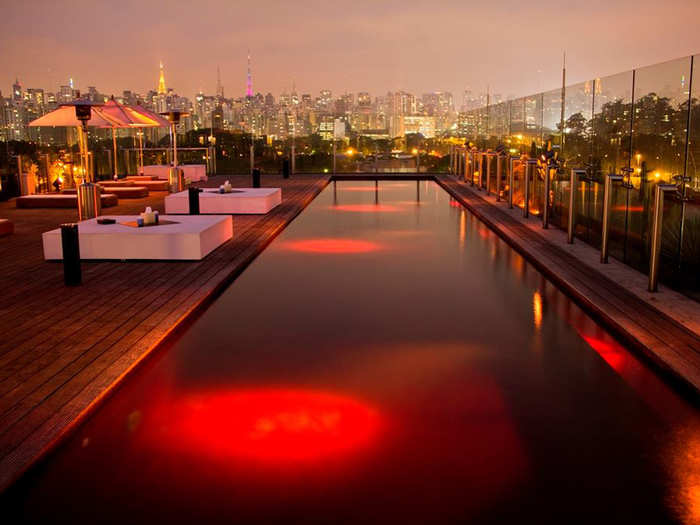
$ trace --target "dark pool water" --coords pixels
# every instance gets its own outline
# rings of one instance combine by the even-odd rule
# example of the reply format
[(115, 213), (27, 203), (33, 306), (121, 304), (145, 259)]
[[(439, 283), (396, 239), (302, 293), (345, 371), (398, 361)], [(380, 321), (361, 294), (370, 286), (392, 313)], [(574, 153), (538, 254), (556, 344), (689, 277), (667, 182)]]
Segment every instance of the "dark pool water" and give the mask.
[(67, 443), (2, 496), (6, 514), (33, 522), (113, 523), (429, 523), (452, 522), (493, 523), (697, 523), (700, 519), (700, 428), (697, 411), (519, 256), (432, 181), (346, 182), (331, 184), (179, 338), (148, 361)]

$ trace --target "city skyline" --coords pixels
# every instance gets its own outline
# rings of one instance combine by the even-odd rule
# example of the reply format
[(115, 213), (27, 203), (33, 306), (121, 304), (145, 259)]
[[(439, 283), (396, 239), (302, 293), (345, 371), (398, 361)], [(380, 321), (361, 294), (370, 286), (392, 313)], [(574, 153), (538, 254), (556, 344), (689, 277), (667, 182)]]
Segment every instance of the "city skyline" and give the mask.
[[(0, 90), (7, 94), (16, 76), (28, 87), (58, 88), (72, 78), (78, 87), (97, 86), (102, 93), (118, 95), (124, 88), (144, 92), (154, 88), (157, 79), (152, 74), (161, 60), (168, 71), (168, 85), (184, 96), (216, 92), (217, 67), (228, 97), (245, 96), (247, 85), (247, 57), (251, 54), (254, 92), (279, 94), (297, 87), (297, 92), (316, 93), (326, 88), (336, 93), (367, 91), (375, 96), (398, 90), (420, 93), (447, 91), (457, 95), (467, 88), (482, 93), (489, 84), (494, 92), (516, 96), (559, 86), (562, 51), (568, 54), (568, 79), (578, 81), (698, 52), (700, 39), (691, 28), (700, 11), (700, 7), (676, 0), (660, 5), (650, 2), (618, 2), (611, 6), (597, 1), (555, 12), (548, 6), (523, 6), (507, 1), (497, 8), (449, 2), (437, 8), (388, 2), (378, 6), (359, 1), (337, 16), (327, 5), (308, 1), (291, 11), (274, 2), (261, 6), (236, 6), (210, 1), (188, 17), (176, 17), (177, 2), (166, 12), (154, 5), (125, 2), (120, 10), (87, 4), (43, 3), (30, 15), (14, 4), (5, 7), (0, 40), (5, 51), (0, 58)], [(620, 38), (620, 34), (631, 34), (652, 16), (663, 30), (644, 33), (643, 46)], [(67, 14), (71, 13), (58, 39), (53, 21)], [(493, 25), (479, 22), (492, 18), (498, 20), (499, 38), (494, 38)], [(547, 30), (533, 30), (533, 25), (521, 23), (526, 18)], [(595, 3), (596, 18), (585, 16)], [(524, 81), (514, 84), (511, 79), (521, 76)], [(592, 33), (596, 38), (579, 38)]]

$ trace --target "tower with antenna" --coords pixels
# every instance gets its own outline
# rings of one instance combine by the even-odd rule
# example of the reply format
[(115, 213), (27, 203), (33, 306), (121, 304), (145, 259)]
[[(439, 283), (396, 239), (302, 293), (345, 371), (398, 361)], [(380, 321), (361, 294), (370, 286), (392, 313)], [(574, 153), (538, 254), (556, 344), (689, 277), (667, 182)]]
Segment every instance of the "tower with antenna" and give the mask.
[(253, 95), (252, 84), (251, 63), (251, 59), (250, 50), (248, 50), (247, 61), (247, 76), (246, 97), (251, 98)]
[(159, 95), (163, 95), (167, 93), (164, 74), (164, 70), (162, 60), (160, 63), (160, 72), (159, 77), (158, 88), (157, 92)]
[(224, 89), (222, 83), (221, 84), (220, 68), (221, 67), (217, 66), (217, 86), (216, 90), (217, 96), (220, 101), (224, 98)]

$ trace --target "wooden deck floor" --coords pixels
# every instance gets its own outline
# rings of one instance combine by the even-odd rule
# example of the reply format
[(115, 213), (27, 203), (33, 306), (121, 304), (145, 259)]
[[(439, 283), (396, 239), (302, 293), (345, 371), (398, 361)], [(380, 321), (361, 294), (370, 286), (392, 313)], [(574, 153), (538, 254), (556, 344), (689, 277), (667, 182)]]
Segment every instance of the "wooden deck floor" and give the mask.
[[(0, 203), (0, 216), (15, 222), (15, 234), (0, 240), (0, 422), (0, 491), (89, 412), (91, 406), (108, 392), (118, 379), (140, 362), (184, 317), (206, 303), (208, 298), (232, 279), (304, 208), (327, 183), (328, 176), (295, 176), (287, 181), (278, 176), (263, 176), (263, 185), (283, 187), (283, 203), (266, 216), (237, 216), (233, 218), (234, 238), (200, 262), (83, 262), (83, 285), (72, 289), (63, 285), (62, 264), (43, 261), (41, 233), (78, 219), (76, 210), (46, 209), (36, 210), (16, 209), (13, 201)], [(147, 198), (120, 201), (119, 207), (104, 209), (105, 214), (136, 214), (149, 205), (162, 211), (165, 192), (154, 192)], [(236, 186), (250, 186), (249, 177), (211, 178), (207, 186), (217, 185), (227, 178)]]

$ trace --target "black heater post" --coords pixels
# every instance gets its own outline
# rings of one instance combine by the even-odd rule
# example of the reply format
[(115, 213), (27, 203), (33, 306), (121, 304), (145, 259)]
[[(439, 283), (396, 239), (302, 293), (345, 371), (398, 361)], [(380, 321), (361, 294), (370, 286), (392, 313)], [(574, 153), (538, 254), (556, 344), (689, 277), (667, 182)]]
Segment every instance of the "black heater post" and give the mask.
[(261, 174), (260, 169), (256, 168), (252, 170), (252, 179), (253, 187), (256, 188), (260, 188), (261, 180)]
[(288, 179), (290, 175), (290, 164), (288, 159), (283, 159), (282, 171), (284, 179)]
[(63, 258), (64, 274), (64, 281), (66, 286), (76, 286), (81, 284), (82, 280), (80, 257), (79, 240), (78, 224), (73, 223), (61, 224), (61, 237)]
[(200, 191), (199, 188), (192, 187), (188, 188), (189, 204), (189, 215), (200, 215), (200, 208), (199, 195)]

